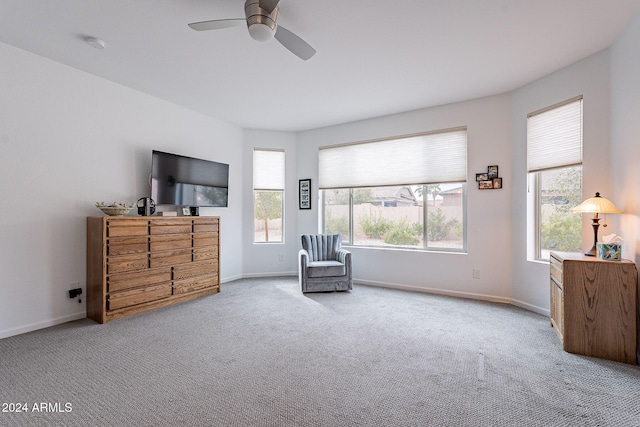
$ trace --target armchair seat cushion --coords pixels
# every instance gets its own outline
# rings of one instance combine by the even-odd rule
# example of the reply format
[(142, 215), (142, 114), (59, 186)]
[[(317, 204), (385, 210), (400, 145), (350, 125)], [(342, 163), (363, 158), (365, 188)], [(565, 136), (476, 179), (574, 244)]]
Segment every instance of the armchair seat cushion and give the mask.
[(317, 261), (309, 262), (307, 267), (308, 269), (307, 271), (308, 277), (312, 278), (334, 276), (344, 276), (346, 273), (346, 268), (344, 264), (338, 261), (330, 260), (326, 260), (324, 261)]

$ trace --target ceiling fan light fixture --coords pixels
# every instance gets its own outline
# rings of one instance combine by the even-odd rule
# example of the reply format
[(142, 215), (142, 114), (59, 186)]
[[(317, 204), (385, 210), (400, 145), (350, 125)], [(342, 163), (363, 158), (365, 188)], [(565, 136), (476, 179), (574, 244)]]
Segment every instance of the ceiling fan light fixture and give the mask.
[(254, 23), (256, 24), (249, 25), (248, 28), (250, 35), (254, 40), (262, 42), (266, 42), (272, 40), (275, 33), (274, 28), (272, 28), (266, 24), (262, 23)]
[(315, 49), (297, 35), (283, 27), (277, 24), (280, 0), (246, 0), (245, 5), (245, 12), (246, 20), (236, 18), (230, 19), (220, 19), (207, 21), (195, 22), (187, 25), (192, 29), (198, 31), (216, 30), (239, 26), (246, 22), (248, 31), (254, 40), (262, 42), (270, 41), (274, 38), (284, 47), (299, 58), (305, 61), (309, 59), (316, 53)]
[(247, 0), (245, 3), (245, 13), (247, 21), (247, 26), (251, 37), (256, 41), (265, 42), (273, 39), (276, 31), (277, 26), (276, 22), (278, 16), (279, 8), (276, 6), (270, 14), (265, 9), (261, 8), (258, 0)]

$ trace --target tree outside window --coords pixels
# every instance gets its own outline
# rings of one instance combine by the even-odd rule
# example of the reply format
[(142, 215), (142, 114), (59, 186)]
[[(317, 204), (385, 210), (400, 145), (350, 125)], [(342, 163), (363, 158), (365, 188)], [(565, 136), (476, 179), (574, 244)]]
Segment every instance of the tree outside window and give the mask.
[(254, 243), (280, 243), (284, 241), (284, 194), (285, 172), (285, 154), (283, 150), (273, 149), (254, 149), (254, 236)]
[(549, 259), (550, 251), (580, 252), (582, 248), (582, 223), (580, 214), (569, 211), (582, 201), (582, 166), (569, 167), (538, 172), (539, 192), (539, 220), (540, 228), (539, 243), (539, 259)]
[(283, 199), (281, 191), (256, 191), (254, 199), (255, 227), (255, 242), (282, 242), (283, 210)]

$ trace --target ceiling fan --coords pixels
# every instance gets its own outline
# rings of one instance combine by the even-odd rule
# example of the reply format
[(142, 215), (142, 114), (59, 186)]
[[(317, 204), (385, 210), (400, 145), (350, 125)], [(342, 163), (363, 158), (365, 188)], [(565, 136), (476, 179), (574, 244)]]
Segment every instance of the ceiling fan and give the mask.
[(295, 34), (281, 26), (277, 24), (279, 9), (278, 5), (281, 0), (246, 0), (245, 5), (245, 11), (246, 19), (225, 19), (205, 21), (188, 24), (190, 28), (199, 31), (213, 30), (241, 26), (246, 23), (250, 34), (253, 39), (258, 41), (265, 42), (274, 38), (295, 55), (304, 60), (308, 60), (316, 53), (315, 49)]

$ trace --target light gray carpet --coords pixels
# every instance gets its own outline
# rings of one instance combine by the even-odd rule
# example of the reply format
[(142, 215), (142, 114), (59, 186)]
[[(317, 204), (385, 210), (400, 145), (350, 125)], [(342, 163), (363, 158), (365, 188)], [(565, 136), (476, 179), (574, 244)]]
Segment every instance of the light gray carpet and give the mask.
[[(295, 277), (235, 281), (224, 285), (220, 294), (101, 325), (84, 320), (0, 340), (0, 403), (27, 403), (28, 413), (0, 413), (0, 426), (464, 426), (640, 426), (640, 367), (564, 353), (547, 318), (512, 306), (355, 285), (351, 293), (300, 294)], [(32, 412), (33, 405), (42, 403), (55, 412)]]

